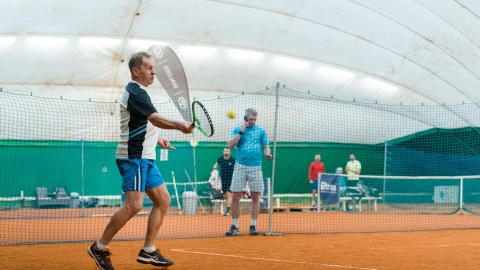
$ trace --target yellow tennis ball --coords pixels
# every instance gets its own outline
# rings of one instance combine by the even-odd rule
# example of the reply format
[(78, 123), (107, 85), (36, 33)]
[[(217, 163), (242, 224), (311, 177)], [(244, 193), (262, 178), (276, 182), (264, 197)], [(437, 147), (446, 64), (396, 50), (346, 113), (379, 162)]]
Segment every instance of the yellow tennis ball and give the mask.
[(228, 116), (230, 119), (234, 119), (236, 115), (234, 110), (229, 110), (228, 112)]

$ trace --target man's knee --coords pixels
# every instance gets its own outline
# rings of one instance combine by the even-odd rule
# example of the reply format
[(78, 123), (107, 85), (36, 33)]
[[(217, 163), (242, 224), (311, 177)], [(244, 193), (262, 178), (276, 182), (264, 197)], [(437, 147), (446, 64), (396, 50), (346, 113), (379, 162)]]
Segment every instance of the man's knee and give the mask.
[(124, 207), (125, 211), (129, 214), (127, 215), (133, 216), (137, 214), (137, 213), (141, 211), (143, 205), (143, 201), (141, 199), (140, 201), (136, 200), (137, 201), (131, 201), (126, 203)]
[(154, 205), (154, 206), (162, 208), (162, 209), (167, 208), (170, 206), (171, 201), (171, 197), (169, 195), (165, 195), (163, 196), (159, 196), (161, 197), (151, 199)]
[(233, 194), (232, 198), (234, 201), (238, 201), (242, 198), (243, 192), (233, 192)]
[(251, 197), (252, 203), (256, 203), (259, 202), (260, 198), (260, 192), (251, 192)]

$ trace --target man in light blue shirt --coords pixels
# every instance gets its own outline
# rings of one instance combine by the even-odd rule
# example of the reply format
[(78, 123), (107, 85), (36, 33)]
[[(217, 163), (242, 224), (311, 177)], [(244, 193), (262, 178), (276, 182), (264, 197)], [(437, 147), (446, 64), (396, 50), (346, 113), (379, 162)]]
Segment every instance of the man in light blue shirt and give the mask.
[(257, 235), (256, 224), (260, 209), (260, 195), (263, 191), (264, 187), (263, 182), (263, 176), (261, 168), (262, 158), (262, 150), (267, 160), (271, 160), (272, 156), (270, 150), (268, 138), (267, 134), (264, 128), (256, 124), (257, 112), (254, 108), (250, 108), (245, 111), (245, 120), (243, 124), (234, 128), (228, 142), (228, 147), (232, 148), (236, 147), (237, 151), (237, 157), (230, 189), (233, 194), (231, 207), (232, 223), (230, 230), (226, 232), (226, 236), (234, 236), (239, 235), (238, 224), (238, 219), (240, 215), (240, 210), (239, 203), (242, 196), (242, 192), (248, 183), (251, 193), (252, 204), (251, 223), (249, 231), (249, 235)]

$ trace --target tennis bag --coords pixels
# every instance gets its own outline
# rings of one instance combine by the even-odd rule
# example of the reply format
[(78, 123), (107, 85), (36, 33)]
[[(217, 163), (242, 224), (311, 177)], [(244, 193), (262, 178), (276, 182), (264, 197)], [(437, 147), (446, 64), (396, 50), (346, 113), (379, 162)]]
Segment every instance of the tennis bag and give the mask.
[(379, 193), (378, 189), (374, 188), (375, 187), (366, 186), (364, 185), (363, 187), (366, 192), (367, 195), (373, 197), (379, 197)]
[(354, 200), (358, 200), (366, 196), (366, 194), (363, 188), (357, 187), (348, 187), (342, 192), (341, 196), (344, 197), (350, 197), (356, 199)]
[(213, 186), (209, 183), (208, 182), (208, 187), (210, 191), (212, 198), (213, 199), (223, 199), (223, 195), (221, 190), (218, 190), (212, 187)]

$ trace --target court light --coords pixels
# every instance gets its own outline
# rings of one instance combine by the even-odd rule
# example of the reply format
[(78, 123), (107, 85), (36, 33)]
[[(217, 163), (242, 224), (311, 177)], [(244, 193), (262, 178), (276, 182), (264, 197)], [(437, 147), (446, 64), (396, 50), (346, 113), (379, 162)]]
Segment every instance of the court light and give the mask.
[(58, 46), (62, 46), (66, 44), (68, 40), (67, 38), (49, 37), (31, 37), (28, 39), (28, 43), (35, 46), (47, 46), (51, 47), (53, 46), (57, 47)]
[(141, 48), (146, 50), (152, 46), (155, 45), (160, 45), (167, 46), (168, 44), (169, 43), (152, 40), (138, 39), (137, 39), (133, 39), (129, 41), (133, 48)]
[(236, 60), (250, 60), (252, 61), (260, 59), (263, 55), (263, 53), (259, 52), (251, 51), (247, 50), (233, 49), (228, 49), (227, 51), (227, 55), (232, 58)]
[(334, 79), (338, 79), (342, 80), (344, 79), (348, 79), (355, 76), (353, 73), (348, 72), (325, 66), (321, 66), (319, 69), (319, 72), (323, 75), (330, 78)]
[(398, 90), (398, 88), (394, 86), (377, 80), (370, 78), (366, 78), (365, 81), (366, 86), (375, 90), (381, 90), (394, 91)]
[(16, 38), (12, 36), (3, 36), (5, 37), (0, 37), (0, 48), (5, 48), (10, 46), (15, 42)]
[(107, 38), (89, 37), (83, 37), (79, 39), (82, 44), (93, 45), (100, 45), (113, 46), (119, 44), (120, 40), (119, 39), (111, 38)]
[(208, 56), (213, 55), (216, 51), (217, 49), (212, 47), (196, 46), (181, 46), (180, 49), (182, 52), (183, 53), (184, 53), (192, 55), (197, 55)]
[(310, 63), (305, 61), (299, 60), (294, 59), (280, 56), (275, 57), (275, 61), (277, 64), (291, 68), (304, 68), (310, 65)]

